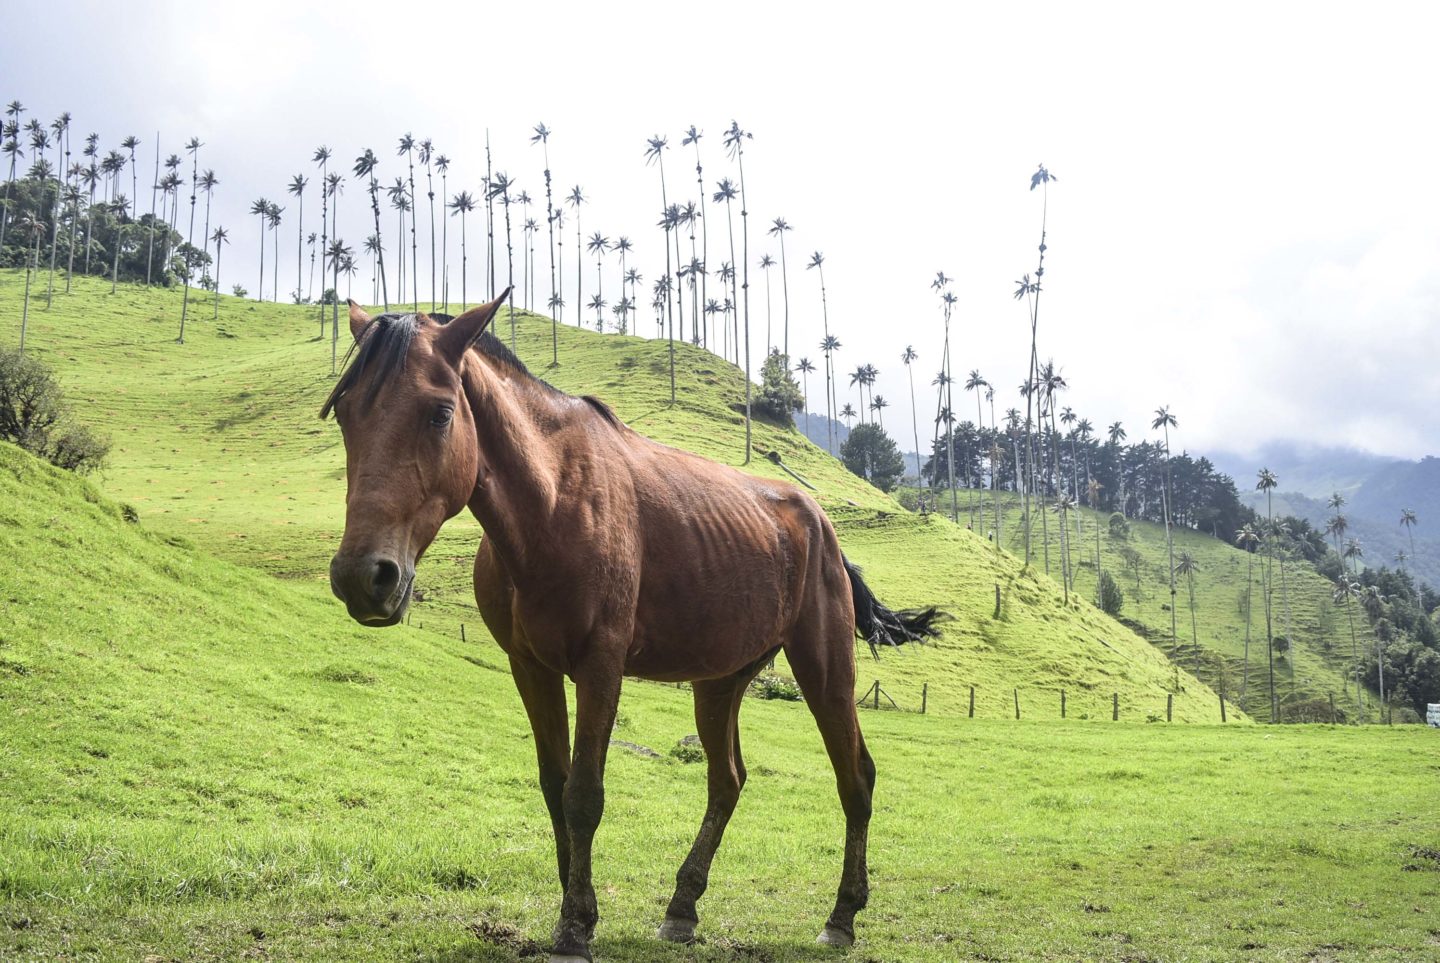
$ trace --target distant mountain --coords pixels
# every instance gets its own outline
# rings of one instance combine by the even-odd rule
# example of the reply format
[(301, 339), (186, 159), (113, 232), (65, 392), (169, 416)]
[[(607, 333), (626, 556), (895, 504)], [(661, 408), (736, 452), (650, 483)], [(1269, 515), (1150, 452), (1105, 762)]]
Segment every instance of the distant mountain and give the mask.
[(1314, 446), (1290, 442), (1273, 442), (1252, 456), (1220, 451), (1209, 454), (1210, 460), (1221, 471), (1232, 476), (1241, 491), (1252, 488), (1259, 469), (1266, 466), (1278, 476), (1282, 490), (1325, 500), (1336, 490), (1348, 496), (1376, 474), (1395, 465), (1410, 464), (1401, 459), (1350, 448)]
[(795, 424), (807, 438), (823, 450), (833, 439), (827, 435), (827, 420), (829, 421), (833, 435), (834, 452), (838, 457), (841, 446), (848, 437), (851, 430), (838, 420), (830, 419), (823, 413), (796, 413)]
[(1398, 523), (1402, 508), (1415, 511), (1419, 523), (1414, 527), (1413, 556), (1406, 564), (1415, 576), (1433, 587), (1440, 586), (1440, 458), (1429, 456), (1414, 462), (1347, 449), (1276, 445), (1266, 450), (1257, 458), (1242, 459), (1230, 454), (1220, 454), (1215, 463), (1238, 479), (1243, 500), (1262, 514), (1265, 510), (1264, 495), (1252, 489), (1257, 463), (1274, 470), (1281, 484), (1274, 496), (1275, 513), (1294, 515), (1322, 528), (1332, 513), (1326, 502), (1336, 490), (1346, 497), (1347, 536), (1360, 540), (1367, 565), (1397, 567), (1396, 552), (1412, 553), (1410, 534)]

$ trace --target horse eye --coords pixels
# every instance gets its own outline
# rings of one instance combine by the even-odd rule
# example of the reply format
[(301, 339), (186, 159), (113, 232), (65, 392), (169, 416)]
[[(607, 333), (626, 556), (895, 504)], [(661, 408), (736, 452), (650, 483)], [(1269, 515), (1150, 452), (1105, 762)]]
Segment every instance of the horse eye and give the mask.
[(430, 423), (436, 427), (444, 427), (449, 425), (453, 417), (453, 409), (448, 407), (443, 407), (438, 409), (432, 417)]

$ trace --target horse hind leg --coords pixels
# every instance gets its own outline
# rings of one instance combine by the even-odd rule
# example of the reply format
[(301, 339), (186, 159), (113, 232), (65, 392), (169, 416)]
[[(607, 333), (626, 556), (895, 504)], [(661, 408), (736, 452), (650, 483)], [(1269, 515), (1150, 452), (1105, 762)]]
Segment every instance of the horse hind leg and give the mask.
[(854, 943), (854, 917), (868, 902), (867, 844), (876, 770), (861, 733), (854, 700), (855, 676), (853, 626), (837, 612), (833, 618), (817, 617), (812, 625), (798, 627), (795, 639), (786, 648), (787, 658), (819, 729), (836, 776), (837, 787), (846, 822), (846, 841), (840, 882), (834, 908), (816, 942), (845, 947)]
[(692, 942), (698, 921), (697, 902), (707, 888), (710, 867), (745, 782), (746, 774), (739, 750), (738, 713), (744, 693), (755, 673), (747, 671), (737, 676), (694, 683), (696, 719), (698, 734), (707, 756), (707, 807), (694, 843), (676, 878), (676, 887), (657, 935), (660, 939), (680, 943)]

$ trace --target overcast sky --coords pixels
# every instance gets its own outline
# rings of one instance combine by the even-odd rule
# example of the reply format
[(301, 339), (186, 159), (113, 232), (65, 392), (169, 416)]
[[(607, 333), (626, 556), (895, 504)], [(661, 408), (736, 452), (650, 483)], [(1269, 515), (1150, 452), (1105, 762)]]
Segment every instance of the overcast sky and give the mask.
[[(777, 215), (787, 218), (792, 354), (820, 359), (819, 283), (803, 262), (822, 250), (840, 370), (875, 363), (889, 430), (910, 448), (909, 394), (900, 352), (916, 347), (922, 446), (930, 432), (943, 328), (930, 281), (940, 269), (955, 278), (954, 362), (958, 375), (977, 367), (996, 387), (999, 410), (1015, 405), (1029, 350), (1025, 308), (1011, 298), (1016, 278), (1033, 271), (1042, 197), (1026, 188), (1038, 162), (1055, 172), (1039, 351), (1057, 361), (1071, 387), (1062, 400), (1100, 428), (1119, 419), (1137, 442), (1159, 404), (1179, 417), (1176, 446), (1246, 451), (1277, 437), (1413, 457), (1440, 452), (1440, 183), (1436, 173), (1439, 16), (1435, 5), (1213, 4), (1177, 6), (884, 4), (853, 17), (832, 4), (327, 4), (77, 3), (11, 0), (0, 7), (4, 100), (19, 99), (42, 119), (71, 111), (77, 138), (97, 130), (104, 151), (132, 132), (176, 154), (193, 134), (220, 180), (213, 219), (231, 230), (223, 280), (257, 287), (257, 226), (245, 210), (260, 195), (287, 205), (281, 236), (281, 296), (293, 284), (294, 202), (283, 189), (323, 142), (344, 162), (373, 146), (384, 183), (403, 172), (395, 141), (408, 130), (451, 158), (450, 191), (480, 191), (487, 128), (497, 164), (543, 204), (542, 161), (527, 139), (536, 122), (549, 125), (556, 189), (584, 186), (583, 230), (630, 237), (647, 284), (663, 272), (658, 172), (643, 161), (647, 136), (668, 134), (666, 173), (672, 201), (695, 198), (694, 153), (679, 142), (689, 124), (702, 129), (707, 194), (718, 176), (735, 176), (719, 141), (733, 117), (754, 135), (745, 152), (753, 260), (778, 250), (762, 231)], [(339, 231), (356, 249), (371, 227), (362, 185), (348, 183)], [(751, 267), (756, 368), (765, 317), (764, 275)], [(573, 220), (567, 227), (567, 318), (574, 322)], [(726, 224), (711, 205), (711, 268)], [(537, 249), (542, 299), (549, 292), (543, 240)], [(318, 227), (318, 197), (312, 184), (305, 221)], [(607, 266), (606, 297), (617, 294), (618, 264)], [(973, 394), (955, 404), (974, 418)]]

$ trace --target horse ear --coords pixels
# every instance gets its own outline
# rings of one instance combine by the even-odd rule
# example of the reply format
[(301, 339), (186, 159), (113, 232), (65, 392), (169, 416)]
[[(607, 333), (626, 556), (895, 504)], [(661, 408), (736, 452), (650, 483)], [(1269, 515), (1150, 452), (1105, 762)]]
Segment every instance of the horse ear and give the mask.
[(358, 341), (362, 332), (374, 320), (359, 304), (347, 298), (349, 322), (353, 337)]
[(453, 363), (458, 365), (466, 352), (481, 336), (493, 321), (500, 308), (509, 296), (512, 289), (507, 288), (496, 300), (473, 308), (456, 317), (441, 328), (436, 343), (438, 350)]

